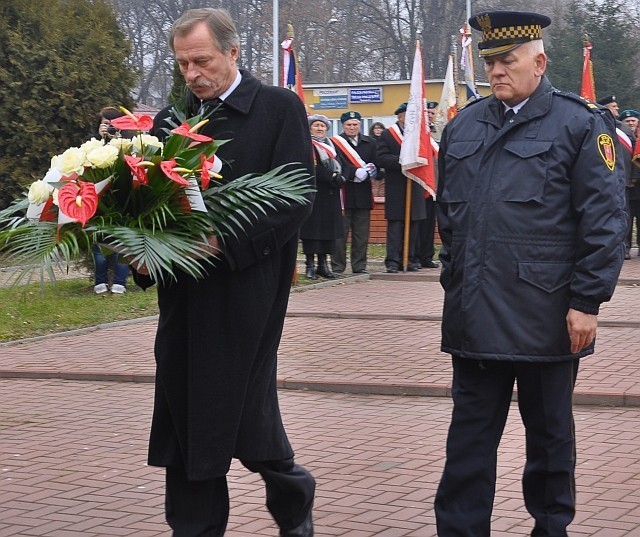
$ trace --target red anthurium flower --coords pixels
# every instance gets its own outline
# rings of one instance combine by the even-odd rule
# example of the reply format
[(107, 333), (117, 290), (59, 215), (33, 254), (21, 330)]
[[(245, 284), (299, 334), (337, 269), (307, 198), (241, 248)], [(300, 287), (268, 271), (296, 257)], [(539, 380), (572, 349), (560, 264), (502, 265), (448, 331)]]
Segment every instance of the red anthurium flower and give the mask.
[(221, 177), (218, 173), (222, 166), (220, 159), (213, 154), (208, 160), (205, 155), (201, 153), (201, 187), (204, 191), (209, 185), (211, 176)]
[[(210, 137), (192, 132), (192, 127), (188, 123), (184, 122), (180, 126), (176, 128), (171, 131), (172, 133), (181, 135), (189, 138), (197, 142), (208, 142), (214, 139)], [(199, 124), (193, 127), (194, 130), (197, 127), (202, 126)]]
[(65, 214), (81, 223), (83, 227), (96, 213), (98, 206), (98, 198), (94, 184), (82, 181), (69, 182), (60, 188), (58, 198), (59, 207)]
[(137, 164), (144, 161), (141, 157), (137, 157), (130, 155), (124, 155), (124, 158), (132, 173), (139, 183), (144, 185), (148, 185), (148, 174), (146, 168)]
[(116, 129), (121, 130), (148, 131), (153, 127), (153, 119), (147, 115), (136, 115), (126, 110), (123, 110), (126, 115), (112, 120), (110, 121), (110, 125), (114, 126)]
[(181, 185), (185, 186), (189, 186), (188, 181), (178, 173), (174, 170), (178, 170), (187, 171), (181, 168), (177, 168), (177, 163), (174, 158), (161, 162), (160, 166), (163, 172), (168, 178)]

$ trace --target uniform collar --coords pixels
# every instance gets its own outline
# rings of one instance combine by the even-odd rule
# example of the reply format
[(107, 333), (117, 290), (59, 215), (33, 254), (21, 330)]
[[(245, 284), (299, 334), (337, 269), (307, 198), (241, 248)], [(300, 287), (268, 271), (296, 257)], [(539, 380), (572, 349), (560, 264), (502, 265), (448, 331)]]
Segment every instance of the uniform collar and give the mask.
[[(530, 119), (544, 114), (551, 108), (551, 99), (554, 89), (545, 75), (543, 75), (537, 88), (523, 104), (517, 116), (521, 122), (525, 118)], [(493, 96), (487, 99), (487, 105), (480, 120), (490, 123), (499, 128), (501, 127), (504, 110), (504, 104)]]

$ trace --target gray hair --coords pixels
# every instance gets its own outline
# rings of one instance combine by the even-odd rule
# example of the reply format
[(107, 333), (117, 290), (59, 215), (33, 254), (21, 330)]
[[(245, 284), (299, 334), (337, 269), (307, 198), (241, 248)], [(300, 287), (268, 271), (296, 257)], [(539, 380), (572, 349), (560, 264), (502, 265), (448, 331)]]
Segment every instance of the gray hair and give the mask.
[(169, 36), (169, 46), (174, 53), (174, 40), (175, 36), (183, 36), (189, 33), (195, 25), (201, 22), (206, 22), (213, 39), (217, 44), (221, 52), (228, 53), (233, 46), (239, 47), (239, 37), (235, 25), (231, 16), (227, 10), (215, 8), (202, 8), (189, 10), (185, 13), (173, 23)]

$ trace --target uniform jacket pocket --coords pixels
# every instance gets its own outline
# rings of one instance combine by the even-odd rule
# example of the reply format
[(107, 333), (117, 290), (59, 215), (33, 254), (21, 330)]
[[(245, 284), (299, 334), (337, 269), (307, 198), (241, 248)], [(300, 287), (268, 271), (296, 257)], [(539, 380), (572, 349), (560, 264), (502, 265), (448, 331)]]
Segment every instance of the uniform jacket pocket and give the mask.
[(537, 262), (519, 262), (518, 267), (518, 275), (520, 279), (548, 293), (553, 293), (564, 286), (569, 285), (573, 272), (573, 263), (569, 262)]
[(504, 201), (522, 202), (535, 201), (541, 203), (544, 197), (544, 189), (547, 176), (548, 161), (547, 154), (552, 145), (552, 141), (520, 140), (512, 140), (505, 143), (505, 156), (502, 162), (503, 165), (499, 174), (500, 192), (500, 199)]

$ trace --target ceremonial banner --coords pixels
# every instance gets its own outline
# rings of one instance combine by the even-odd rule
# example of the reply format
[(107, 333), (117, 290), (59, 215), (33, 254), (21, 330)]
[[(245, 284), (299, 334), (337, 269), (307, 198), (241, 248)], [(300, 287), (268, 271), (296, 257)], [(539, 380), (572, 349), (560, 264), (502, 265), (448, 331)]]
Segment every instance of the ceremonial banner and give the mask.
[(431, 137), (429, 127), (429, 122), (424, 99), (424, 80), (422, 55), (420, 45), (418, 41), (415, 51), (409, 98), (405, 117), (404, 134), (399, 160), (404, 174), (411, 179), (417, 182), (430, 193), (434, 200), (436, 195), (435, 174), (435, 160), (431, 143)]
[(461, 37), (461, 58), (460, 65), (463, 72), (466, 86), (467, 93), (466, 91), (467, 102), (480, 98), (480, 96), (476, 90), (473, 67), (472, 39), (470, 30), (466, 22), (464, 27), (460, 29)]
[(593, 65), (590, 56), (592, 47), (591, 43), (585, 41), (583, 51), (584, 60), (583, 63), (582, 78), (581, 91), (580, 96), (590, 101), (595, 102), (596, 98), (595, 85), (593, 71)]
[(287, 37), (281, 44), (283, 51), (283, 69), (282, 86), (295, 92), (299, 96), (303, 103), (305, 103), (301, 77), (297, 65), (297, 60), (292, 45), (293, 41), (293, 37)]

